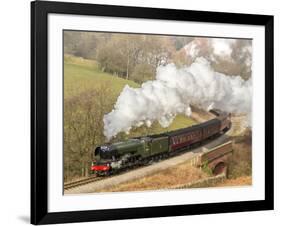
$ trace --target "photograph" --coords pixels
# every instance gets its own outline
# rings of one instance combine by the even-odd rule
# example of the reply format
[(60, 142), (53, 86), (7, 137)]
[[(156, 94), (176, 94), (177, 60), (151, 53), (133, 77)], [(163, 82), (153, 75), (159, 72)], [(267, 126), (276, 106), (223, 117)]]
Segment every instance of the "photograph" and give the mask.
[(182, 189), (220, 189), (226, 187), (252, 186), (252, 77), (252, 38), (168, 35), (164, 34), (134, 33), (82, 30), (63, 30), (63, 60), (63, 195), (96, 193), (137, 192)]

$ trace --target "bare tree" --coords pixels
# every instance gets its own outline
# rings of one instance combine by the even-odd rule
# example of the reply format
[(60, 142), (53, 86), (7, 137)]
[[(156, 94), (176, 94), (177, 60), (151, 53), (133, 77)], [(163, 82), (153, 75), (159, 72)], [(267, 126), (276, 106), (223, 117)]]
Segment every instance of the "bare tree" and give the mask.
[(111, 110), (114, 101), (110, 99), (110, 91), (109, 86), (105, 84), (101, 84), (97, 89), (84, 92), (77, 96), (65, 100), (64, 109), (64, 178), (68, 180), (74, 177), (88, 176), (90, 165), (92, 158), (92, 150), (98, 145), (99, 145), (105, 141), (103, 133), (103, 118), (104, 114)]

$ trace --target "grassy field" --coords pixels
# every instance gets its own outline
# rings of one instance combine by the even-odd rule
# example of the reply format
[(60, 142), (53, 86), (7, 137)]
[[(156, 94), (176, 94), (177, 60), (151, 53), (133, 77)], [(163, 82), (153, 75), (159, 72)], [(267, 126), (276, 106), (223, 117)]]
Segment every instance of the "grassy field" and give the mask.
[(127, 182), (111, 187), (99, 190), (96, 192), (114, 192), (129, 191), (133, 191), (152, 190), (163, 189), (174, 186), (187, 184), (187, 183), (195, 181), (206, 178), (210, 176), (204, 172), (198, 168), (197, 168), (186, 163), (183, 163), (161, 171), (145, 177)]
[(233, 179), (228, 179), (225, 181), (216, 185), (216, 187), (220, 187), (233, 186), (245, 186), (249, 185), (248, 186), (252, 185), (252, 177), (250, 176), (243, 176)]
[(64, 94), (66, 98), (78, 95), (82, 92), (84, 92), (88, 90), (92, 90), (102, 85), (110, 86), (113, 92), (112, 95), (117, 97), (125, 85), (127, 84), (132, 87), (138, 87), (139, 85), (132, 81), (123, 79), (101, 71), (98, 67), (97, 63), (95, 61), (89, 60), (84, 59), (71, 56), (65, 56), (64, 67)]

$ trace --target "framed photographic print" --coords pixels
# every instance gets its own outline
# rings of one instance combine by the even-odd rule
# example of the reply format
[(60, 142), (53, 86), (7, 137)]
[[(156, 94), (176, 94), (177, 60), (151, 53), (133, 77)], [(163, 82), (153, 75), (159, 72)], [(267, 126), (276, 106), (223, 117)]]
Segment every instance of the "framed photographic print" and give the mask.
[(70, 3), (36, 1), (31, 3), (31, 199), (31, 223), (38, 224), (158, 217), (229, 212), (267, 210), (273, 210), (273, 16), (179, 10)]

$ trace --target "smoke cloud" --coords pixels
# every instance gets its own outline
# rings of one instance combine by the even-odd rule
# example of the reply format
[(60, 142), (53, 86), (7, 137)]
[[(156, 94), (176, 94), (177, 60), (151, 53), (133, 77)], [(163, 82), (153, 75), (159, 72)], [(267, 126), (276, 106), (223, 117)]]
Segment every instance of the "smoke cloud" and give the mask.
[(124, 132), (128, 133), (134, 127), (139, 127), (143, 125), (150, 127), (153, 122), (158, 121), (162, 127), (168, 127), (172, 122), (176, 115), (180, 114), (191, 115), (191, 105), (195, 105), (203, 109), (208, 110), (212, 108), (217, 108), (228, 112), (237, 113), (247, 113), (250, 124), (251, 112), (252, 84), (252, 79), (245, 81), (239, 76), (226, 76), (225, 74), (219, 73), (213, 70), (209, 62), (204, 57), (199, 57), (188, 67), (184, 67), (179, 69), (173, 64), (158, 67), (156, 75), (156, 80), (144, 82), (140, 88), (132, 88), (126, 85), (118, 98), (113, 110), (104, 116), (104, 134), (109, 140), (120, 132)]

